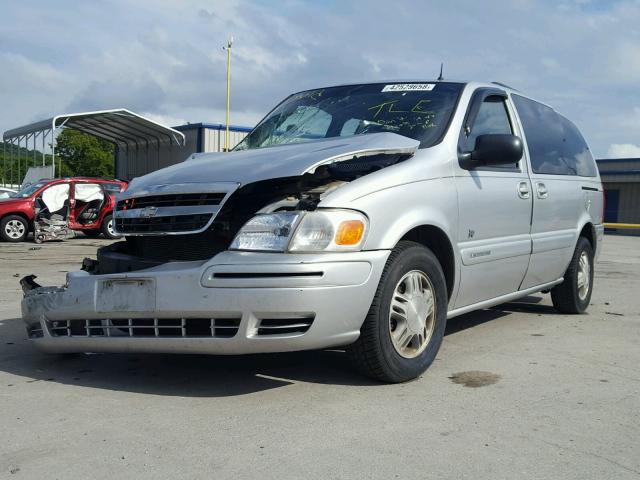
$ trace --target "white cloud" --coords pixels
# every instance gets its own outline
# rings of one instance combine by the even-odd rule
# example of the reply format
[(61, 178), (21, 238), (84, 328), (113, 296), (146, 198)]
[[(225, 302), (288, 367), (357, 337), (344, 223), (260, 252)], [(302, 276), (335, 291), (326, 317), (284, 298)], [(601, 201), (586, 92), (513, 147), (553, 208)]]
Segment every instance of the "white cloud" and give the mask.
[(164, 115), (151, 112), (143, 112), (140, 114), (151, 120), (162, 124), (170, 127), (182, 125), (189, 122), (184, 118), (179, 117), (175, 117), (168, 115)]
[(640, 158), (640, 146), (633, 144), (611, 144), (608, 150), (607, 154), (608, 158)]

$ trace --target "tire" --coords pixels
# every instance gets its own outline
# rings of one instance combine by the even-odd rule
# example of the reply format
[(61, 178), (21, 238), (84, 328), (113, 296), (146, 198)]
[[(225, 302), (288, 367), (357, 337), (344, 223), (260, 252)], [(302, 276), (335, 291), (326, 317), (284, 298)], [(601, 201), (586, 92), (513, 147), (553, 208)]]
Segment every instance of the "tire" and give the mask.
[(11, 242), (21, 242), (26, 240), (29, 232), (29, 224), (27, 220), (21, 216), (17, 215), (9, 215), (0, 220), (0, 236), (4, 241)]
[(108, 239), (117, 239), (122, 236), (116, 234), (113, 230), (112, 223), (113, 225), (113, 217), (110, 213), (110, 215), (105, 216), (102, 223), (101, 230), (104, 237)]
[[(356, 367), (367, 376), (383, 382), (396, 383), (412, 380), (425, 372), (434, 360), (442, 342), (445, 331), (448, 299), (444, 274), (436, 257), (429, 249), (415, 242), (401, 241), (391, 253), (384, 268), (380, 282), (368, 314), (361, 328), (361, 334), (358, 340), (347, 349), (350, 356)], [(402, 340), (407, 339), (409, 334), (413, 336), (405, 349), (401, 349)], [(417, 281), (419, 285), (417, 288), (408, 286)], [(433, 309), (429, 308), (430, 303), (433, 299)], [(423, 342), (420, 335), (413, 332), (422, 332)], [(431, 291), (431, 296), (426, 294), (427, 289)]]
[(95, 238), (99, 237), (102, 233), (102, 228), (100, 230), (96, 229), (94, 230), (82, 230), (83, 234), (88, 237), (91, 238)]
[[(593, 285), (594, 265), (593, 261), (594, 255), (593, 249), (589, 241), (583, 237), (579, 237), (572, 259), (565, 273), (563, 282), (552, 289), (551, 294), (552, 302), (555, 308), (562, 313), (571, 314), (576, 314), (585, 312), (589, 305), (593, 289)], [(585, 285), (585, 281), (589, 282)]]

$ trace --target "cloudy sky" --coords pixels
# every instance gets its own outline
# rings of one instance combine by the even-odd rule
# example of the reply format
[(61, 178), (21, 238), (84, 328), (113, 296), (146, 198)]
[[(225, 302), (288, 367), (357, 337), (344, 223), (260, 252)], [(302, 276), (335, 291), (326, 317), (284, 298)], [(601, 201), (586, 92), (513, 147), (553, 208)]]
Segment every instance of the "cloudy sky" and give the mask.
[(344, 0), (311, 1), (141, 0), (76, 1), (62, 0), (0, 0), (0, 131), (57, 114), (123, 106), (171, 125), (189, 122), (224, 122), (226, 54), (220, 49), (229, 35), (234, 35), (232, 79), (232, 123), (252, 126), (278, 101), (293, 91), (345, 82), (411, 78), (434, 79), (443, 61), (446, 79), (502, 81), (556, 107), (581, 127), (596, 156), (640, 156), (640, 1), (557, 0), (466, 1)]

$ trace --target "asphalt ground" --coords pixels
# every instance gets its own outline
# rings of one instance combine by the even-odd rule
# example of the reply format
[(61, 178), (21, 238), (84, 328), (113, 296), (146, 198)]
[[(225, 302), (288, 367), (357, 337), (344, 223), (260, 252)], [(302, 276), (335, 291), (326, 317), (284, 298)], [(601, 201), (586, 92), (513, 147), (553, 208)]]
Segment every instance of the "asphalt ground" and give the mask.
[(596, 272), (594, 293), (588, 315), (566, 316), (553, 311), (549, 296), (541, 294), (450, 320), (438, 358), (423, 377), (403, 385), (381, 385), (363, 378), (351, 369), (343, 352), (337, 350), (238, 357), (147, 355), (96, 355), (52, 356), (39, 353), (28, 343), (20, 317), (20, 277), (34, 273), (42, 285), (57, 285), (104, 241), (79, 237), (60, 243), (0, 244), (0, 478), (101, 478), (374, 479), (623, 479), (640, 477), (640, 238), (607, 236)]

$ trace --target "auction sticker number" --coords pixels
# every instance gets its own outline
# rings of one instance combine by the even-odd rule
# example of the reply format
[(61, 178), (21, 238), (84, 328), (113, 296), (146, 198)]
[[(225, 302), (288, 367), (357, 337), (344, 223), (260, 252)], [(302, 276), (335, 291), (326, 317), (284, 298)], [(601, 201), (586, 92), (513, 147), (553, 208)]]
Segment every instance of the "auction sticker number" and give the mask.
[(393, 92), (416, 91), (429, 91), (434, 90), (435, 84), (429, 83), (411, 83), (407, 84), (393, 84), (385, 85), (381, 92)]

